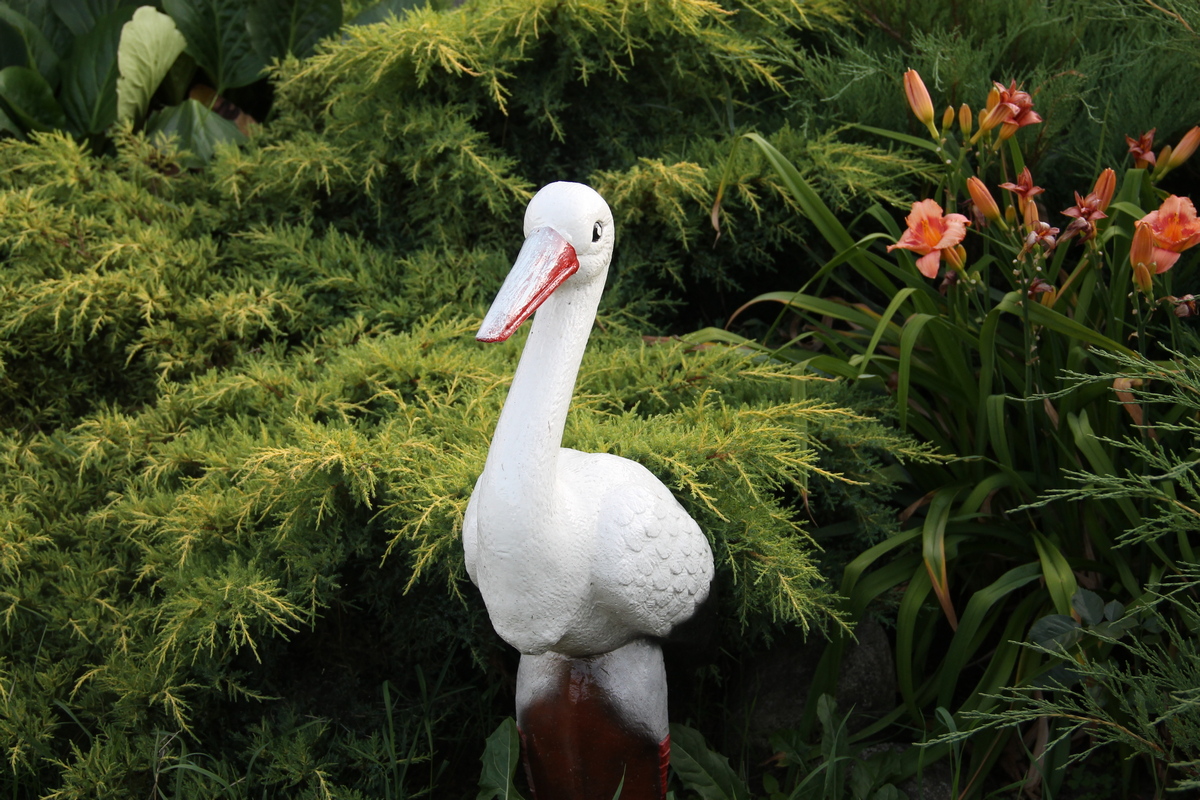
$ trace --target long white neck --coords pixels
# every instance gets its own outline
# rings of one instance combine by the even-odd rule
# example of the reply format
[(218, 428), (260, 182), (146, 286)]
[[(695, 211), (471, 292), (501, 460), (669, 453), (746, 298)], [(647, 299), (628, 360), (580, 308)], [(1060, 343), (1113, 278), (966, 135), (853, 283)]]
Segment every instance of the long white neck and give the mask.
[(493, 437), (485, 468), (492, 491), (498, 491), (511, 498), (522, 498), (526, 507), (547, 515), (551, 512), (559, 448), (579, 368), (589, 338), (603, 286), (602, 280), (579, 286), (563, 285), (538, 310)]

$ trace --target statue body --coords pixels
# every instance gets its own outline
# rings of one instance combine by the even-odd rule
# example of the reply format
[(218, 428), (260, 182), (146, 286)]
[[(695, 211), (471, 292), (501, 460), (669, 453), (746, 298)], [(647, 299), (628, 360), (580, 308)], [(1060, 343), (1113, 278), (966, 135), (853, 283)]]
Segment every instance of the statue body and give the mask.
[(463, 540), (468, 574), (481, 591), (495, 630), (522, 654), (517, 687), (517, 713), (531, 785), (539, 800), (610, 800), (620, 783), (624, 800), (660, 800), (664, 797), (667, 753), (666, 681), (659, 641), (693, 616), (707, 596), (714, 566), (707, 538), (666, 487), (641, 465), (609, 454), (591, 454), (560, 447), (575, 381), (601, 296), (615, 239), (611, 212), (599, 194), (581, 184), (555, 183), (543, 188), (530, 203), (525, 216), (525, 244), (476, 336), (482, 341), (504, 341), (536, 310), (536, 316), (464, 519)]

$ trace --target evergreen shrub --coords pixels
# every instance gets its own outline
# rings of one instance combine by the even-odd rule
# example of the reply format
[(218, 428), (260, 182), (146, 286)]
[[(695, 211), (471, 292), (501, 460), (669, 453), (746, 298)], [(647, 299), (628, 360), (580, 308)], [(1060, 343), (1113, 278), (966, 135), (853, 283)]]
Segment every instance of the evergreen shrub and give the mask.
[[(512, 706), (513, 654), (500, 645), (462, 568), (459, 525), (521, 345), (479, 346), (471, 335), (519, 244), (520, 218), (529, 189), (547, 178), (588, 178), (610, 196), (620, 225), (618, 276), (581, 374), (565, 443), (639, 459), (671, 486), (715, 543), (722, 622), (715, 643), (734, 653), (785, 625), (827, 623), (828, 596), (802, 528), (804, 499), (814, 513), (850, 517), (886, 498), (898, 474), (895, 459), (927, 456), (873, 417), (877, 403), (748, 351), (642, 336), (641, 297), (669, 275), (717, 286), (796, 232), (763, 235), (753, 203), (773, 186), (748, 155), (732, 195), (743, 210), (712, 253), (699, 245), (721, 171), (691, 157), (720, 151), (721, 133), (695, 116), (780, 92), (774, 70), (794, 54), (801, 25), (835, 19), (839, 7), (771, 1), (739, 5), (736, 16), (711, 3), (483, 3), (445, 14), (425, 11), (348, 32), (309, 61), (279, 66), (278, 114), (240, 150), (225, 145), (203, 172), (128, 126), (110, 129), (114, 151), (99, 156), (62, 132), (0, 140), (0, 728), (4, 782), (14, 798), (471, 795), (484, 736)], [(875, 155), (886, 170), (903, 161), (855, 146), (845, 156)], [(638, 116), (611, 127), (615, 107)]]

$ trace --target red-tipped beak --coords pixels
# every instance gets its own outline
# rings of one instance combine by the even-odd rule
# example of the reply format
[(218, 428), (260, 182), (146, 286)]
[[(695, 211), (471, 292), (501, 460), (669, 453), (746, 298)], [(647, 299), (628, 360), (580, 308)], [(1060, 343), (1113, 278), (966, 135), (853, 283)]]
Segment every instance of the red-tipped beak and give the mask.
[(506, 340), (564, 282), (579, 269), (576, 252), (569, 242), (551, 227), (541, 227), (532, 231), (525, 241), (514, 265), (501, 287), (476, 336), (477, 340), (484, 342), (497, 342)]

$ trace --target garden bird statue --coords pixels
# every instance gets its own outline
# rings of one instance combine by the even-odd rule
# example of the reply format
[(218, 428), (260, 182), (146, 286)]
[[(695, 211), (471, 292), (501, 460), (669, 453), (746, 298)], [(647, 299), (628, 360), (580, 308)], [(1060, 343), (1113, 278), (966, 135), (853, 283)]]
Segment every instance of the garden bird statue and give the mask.
[(600, 194), (582, 184), (558, 182), (542, 188), (529, 203), (524, 220), (525, 243), (476, 335), (481, 342), (502, 342), (537, 312), (463, 522), (463, 540), (467, 572), (479, 588), (496, 632), (522, 654), (517, 677), (517, 717), (531, 789), (539, 800), (610, 800), (620, 785), (623, 800), (662, 800), (669, 754), (666, 676), (659, 642), (694, 615), (708, 594), (714, 562), (707, 538), (666, 487), (642, 465), (613, 455), (584, 453), (560, 445), (577, 374), (603, 289), (615, 241), (612, 213)]

